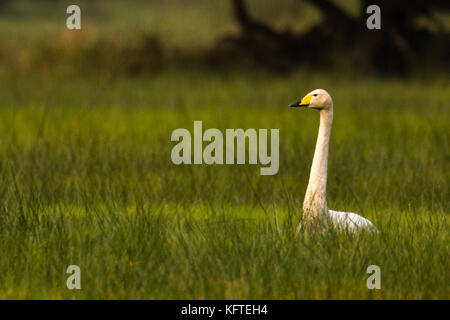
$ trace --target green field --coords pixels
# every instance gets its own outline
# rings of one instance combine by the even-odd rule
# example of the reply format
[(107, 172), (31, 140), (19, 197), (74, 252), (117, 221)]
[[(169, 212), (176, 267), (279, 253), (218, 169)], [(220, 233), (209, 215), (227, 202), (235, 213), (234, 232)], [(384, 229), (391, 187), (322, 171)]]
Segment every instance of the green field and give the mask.
[[(133, 1), (106, 6), (105, 1), (93, 1), (86, 14), (87, 27), (74, 36), (59, 26), (65, 20), (64, 3), (41, 2), (41, 6), (22, 0), (12, 2), (9, 14), (0, 20), (0, 94), (0, 299), (450, 299), (449, 274), (450, 89), (447, 77), (439, 75), (394, 79), (319, 71), (313, 66), (283, 75), (259, 70), (179, 69), (175, 67), (137, 76), (111, 72), (96, 72), (95, 66), (105, 59), (87, 60), (85, 48), (111, 38), (119, 49), (139, 40), (145, 30), (163, 39), (166, 46), (194, 50), (212, 45), (222, 34), (237, 32), (227, 13), (228, 7), (225, 2), (198, 1), (190, 7), (176, 0), (155, 2)], [(193, 120), (202, 120), (204, 128), (280, 129), (280, 167), (276, 176), (260, 176), (260, 165), (174, 165), (171, 160), (171, 132), (179, 127), (193, 131)], [(328, 208), (355, 212), (373, 221), (381, 234), (326, 232), (313, 228), (296, 233), (316, 140), (319, 119), (316, 111), (286, 107), (316, 87), (328, 90), (334, 99), (334, 119), (329, 159)], [(254, 13), (268, 20), (295, 21), (289, 25), (301, 30), (318, 18), (309, 6), (299, 11), (309, 19), (295, 19), (297, 11), (276, 10), (271, 1), (250, 1)], [(74, 264), (81, 267), (81, 290), (67, 290), (67, 267)], [(368, 290), (366, 267), (377, 264), (381, 269), (381, 290)], [(73, 74), (76, 64), (83, 56), (82, 69)]]
[[(38, 81), (15, 79), (1, 86), (0, 133), (2, 142), (0, 150), (0, 233), (2, 250), (0, 288), (0, 298), (143, 298), (147, 299), (220, 298), (302, 299), (307, 298), (448, 298), (448, 222), (446, 218), (449, 208), (449, 90), (446, 81), (431, 84), (409, 81), (339, 80), (300, 74), (284, 78), (267, 75), (228, 77), (175, 73), (148, 78), (130, 79), (121, 78), (107, 82), (98, 79)], [(329, 171), (329, 208), (357, 212), (372, 220), (381, 231), (381, 235), (306, 232), (296, 235), (294, 231), (300, 219), (300, 208), (307, 182), (319, 117), (314, 111), (294, 110), (285, 106), (318, 85), (327, 88), (335, 100), (335, 119), (331, 143)], [(203, 120), (204, 127), (231, 128), (280, 128), (280, 170), (276, 176), (259, 176), (259, 165), (175, 166), (170, 159), (170, 134), (176, 127), (192, 130), (194, 120)], [(82, 271), (82, 291), (69, 291), (65, 285), (65, 270), (69, 264), (79, 265)], [(380, 265), (382, 272), (382, 290), (372, 291), (366, 288), (366, 268), (372, 264)]]

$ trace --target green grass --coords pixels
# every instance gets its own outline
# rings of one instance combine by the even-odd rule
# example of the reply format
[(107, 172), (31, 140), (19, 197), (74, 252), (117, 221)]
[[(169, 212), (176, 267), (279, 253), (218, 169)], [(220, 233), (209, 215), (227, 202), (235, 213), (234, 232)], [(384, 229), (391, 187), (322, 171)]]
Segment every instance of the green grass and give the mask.
[[(369, 299), (448, 299), (449, 259), (448, 252), (450, 91), (447, 80), (412, 81), (337, 78), (298, 71), (293, 76), (281, 77), (264, 74), (243, 75), (171, 72), (148, 78), (114, 78), (109, 81), (99, 78), (4, 78), (0, 87), (0, 298), (112, 299), (119, 298), (154, 299), (302, 299), (306, 298)], [(289, 109), (287, 105), (316, 87), (326, 88), (334, 97), (335, 109), (329, 164), (328, 202), (330, 208), (356, 212), (372, 220), (382, 233), (378, 236), (367, 234), (325, 233), (312, 229), (295, 234), (317, 134), (318, 114), (313, 111)], [(203, 120), (203, 128), (280, 128), (280, 170), (276, 176), (259, 176), (259, 165), (177, 166), (170, 161), (170, 133), (177, 128), (193, 129), (193, 120)], [(66, 288), (66, 267), (72, 264), (80, 265), (82, 275), (82, 290), (72, 292)], [(380, 265), (382, 274), (382, 290), (366, 289), (367, 266)]]

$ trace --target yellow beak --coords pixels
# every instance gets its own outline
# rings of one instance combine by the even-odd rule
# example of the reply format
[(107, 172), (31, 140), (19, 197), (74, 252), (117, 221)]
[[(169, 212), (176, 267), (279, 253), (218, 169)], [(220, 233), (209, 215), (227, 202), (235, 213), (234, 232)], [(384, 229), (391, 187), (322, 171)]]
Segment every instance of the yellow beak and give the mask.
[(313, 96), (308, 94), (299, 101), (295, 103), (288, 105), (291, 107), (307, 107), (309, 105), (312, 98), (312, 97)]
[(302, 98), (302, 100), (300, 102), (299, 106), (307, 106), (309, 105), (312, 98), (312, 95), (309, 95), (309, 94)]

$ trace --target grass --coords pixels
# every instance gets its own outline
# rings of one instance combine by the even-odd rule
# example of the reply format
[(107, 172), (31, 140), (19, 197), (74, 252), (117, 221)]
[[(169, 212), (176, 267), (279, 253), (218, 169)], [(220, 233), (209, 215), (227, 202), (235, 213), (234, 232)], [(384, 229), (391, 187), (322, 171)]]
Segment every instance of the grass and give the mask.
[[(432, 81), (356, 79), (317, 75), (300, 71), (285, 77), (263, 74), (215, 74), (187, 72), (169, 72), (151, 77), (106, 79), (100, 78), (5, 78), (0, 89), (0, 247), (0, 298), (101, 299), (314, 299), (449, 299), (448, 273), (449, 151), (450, 90), (446, 79)], [(288, 109), (287, 105), (315, 87), (325, 87), (334, 97), (335, 112), (330, 153), (328, 195), (329, 208), (356, 212), (372, 220), (382, 233), (378, 236), (367, 234), (325, 233), (312, 229), (294, 232), (301, 217), (300, 208), (306, 186), (317, 132), (318, 116), (314, 111)], [(177, 128), (193, 129), (193, 120), (203, 120), (203, 128), (280, 128), (280, 170), (276, 176), (259, 176), (259, 166), (244, 165), (202, 166), (175, 166), (170, 160), (170, 133)], [(67, 290), (65, 269), (72, 264), (80, 265), (82, 290)], [(381, 266), (382, 290), (368, 290), (366, 268), (373, 264)]]
[[(449, 265), (449, 151), (450, 92), (447, 78), (393, 80), (346, 76), (298, 70), (284, 76), (246, 71), (162, 70), (140, 77), (114, 76), (116, 56), (148, 35), (161, 39), (165, 46), (188, 51), (211, 46), (222, 36), (236, 32), (227, 1), (136, 1), (79, 1), (84, 19), (82, 32), (70, 33), (64, 28), (66, 2), (12, 0), (0, 20), (0, 84), (0, 299), (407, 299), (448, 299)], [(203, 128), (280, 128), (280, 170), (276, 176), (260, 176), (259, 165), (176, 166), (170, 161), (172, 131), (177, 128), (193, 129), (193, 120), (203, 120)], [(291, 109), (286, 106), (319, 86), (328, 90), (334, 98), (335, 110), (329, 163), (328, 206), (333, 209), (357, 212), (375, 223), (382, 234), (323, 232), (312, 228), (296, 233), (317, 133), (318, 113)], [(280, 29), (305, 30), (321, 19), (315, 7), (292, 0), (283, 0), (286, 6), (270, 1), (248, 1), (252, 14)], [(66, 268), (73, 263), (81, 268), (81, 291), (66, 289)], [(382, 290), (368, 290), (366, 268), (373, 264), (380, 266)], [(354, 1), (336, 1), (354, 14), (358, 11)], [(121, 54), (151, 60), (145, 51), (130, 51)], [(104, 77), (102, 65), (112, 74)]]

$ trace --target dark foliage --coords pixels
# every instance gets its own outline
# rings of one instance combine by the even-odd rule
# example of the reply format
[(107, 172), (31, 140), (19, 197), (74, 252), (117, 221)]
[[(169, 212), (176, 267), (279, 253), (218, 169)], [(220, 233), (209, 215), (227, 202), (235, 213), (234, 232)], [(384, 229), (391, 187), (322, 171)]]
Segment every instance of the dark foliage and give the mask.
[[(329, 0), (307, 0), (321, 11), (324, 17), (321, 23), (303, 34), (297, 34), (289, 30), (281, 32), (252, 16), (244, 0), (231, 0), (234, 16), (241, 29), (241, 36), (227, 40), (239, 47), (249, 56), (260, 63), (266, 64), (282, 71), (289, 69), (292, 65), (318, 63), (326, 66), (333, 63), (332, 57), (344, 55), (353, 61), (362, 71), (367, 70), (376, 71), (382, 73), (390, 73), (403, 74), (411, 71), (411, 66), (419, 62), (426, 62), (431, 65), (437, 62), (442, 68), (442, 63), (449, 54), (448, 34), (442, 29), (433, 32), (418, 27), (417, 22), (418, 17), (425, 17), (438, 25), (434, 12), (450, 9), (450, 2), (445, 0), (414, 1), (383, 1), (361, 0), (361, 14), (356, 18), (348, 14), (333, 2)], [(366, 8), (372, 4), (377, 4), (381, 9), (382, 30), (367, 30), (366, 25)]]

